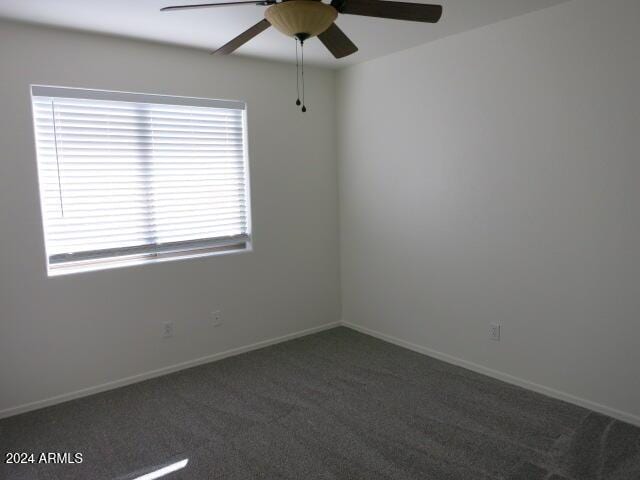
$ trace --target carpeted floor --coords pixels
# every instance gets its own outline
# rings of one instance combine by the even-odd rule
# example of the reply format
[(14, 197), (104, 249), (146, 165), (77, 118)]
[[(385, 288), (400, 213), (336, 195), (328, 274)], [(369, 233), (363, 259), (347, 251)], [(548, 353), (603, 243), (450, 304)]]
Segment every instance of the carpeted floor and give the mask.
[(165, 480), (188, 479), (296, 479), (539, 480), (640, 480), (640, 428), (476, 374), (344, 328), (335, 329), (145, 382), (0, 421), (0, 452), (7, 452), (82, 452), (82, 464), (0, 465), (0, 480), (70, 479), (95, 480), (108, 479), (131, 480), (153, 472), (186, 466), (161, 478)]

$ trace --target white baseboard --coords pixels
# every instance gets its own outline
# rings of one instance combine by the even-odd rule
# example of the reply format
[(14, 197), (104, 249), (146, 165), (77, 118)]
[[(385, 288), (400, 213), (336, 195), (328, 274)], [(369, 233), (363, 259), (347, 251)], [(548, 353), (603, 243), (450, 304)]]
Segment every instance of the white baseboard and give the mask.
[(481, 374), (560, 400), (583, 407), (640, 427), (640, 417), (630, 413), (622, 411), (548, 387), (532, 382), (459, 358), (419, 345), (398, 338), (381, 332), (348, 322), (342, 321), (341, 324), (346, 327), (408, 349)]
[(0, 410), (0, 419), (57, 404), (139, 382), (185, 369), (219, 360), (336, 327), (341, 325), (391, 343), (476, 372), (512, 384), (604, 414), (617, 419), (640, 427), (640, 416), (625, 412), (529, 381), (413, 343), (352, 323), (343, 321), (334, 322), (266, 340), (162, 368), (60, 395)]
[(274, 338), (268, 339), (248, 345), (239, 347), (218, 353), (161, 368), (98, 385), (40, 400), (0, 410), (0, 419), (68, 401), (124, 386), (196, 366), (204, 364), (283, 342), (339, 326), (341, 322), (333, 322), (316, 327), (311, 328)]

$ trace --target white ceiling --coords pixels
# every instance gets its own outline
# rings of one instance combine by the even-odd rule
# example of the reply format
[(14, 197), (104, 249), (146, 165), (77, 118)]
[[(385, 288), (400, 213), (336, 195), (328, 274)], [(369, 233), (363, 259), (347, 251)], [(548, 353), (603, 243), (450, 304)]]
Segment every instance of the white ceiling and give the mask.
[[(55, 26), (91, 31), (208, 49), (215, 49), (262, 19), (265, 7), (253, 6), (242, 6), (168, 12), (159, 12), (160, 7), (177, 4), (200, 3), (210, 0), (0, 0), (0, 17)], [(427, 24), (344, 15), (340, 15), (336, 22), (359, 47), (359, 52), (340, 60), (335, 60), (317, 39), (305, 43), (305, 60), (312, 64), (336, 67), (361, 62), (457, 33), (558, 4), (567, 0), (450, 0), (432, 1), (416, 0), (421, 3), (441, 3), (445, 10), (440, 24)], [(237, 50), (236, 54), (290, 61), (295, 59), (295, 42), (271, 28)]]

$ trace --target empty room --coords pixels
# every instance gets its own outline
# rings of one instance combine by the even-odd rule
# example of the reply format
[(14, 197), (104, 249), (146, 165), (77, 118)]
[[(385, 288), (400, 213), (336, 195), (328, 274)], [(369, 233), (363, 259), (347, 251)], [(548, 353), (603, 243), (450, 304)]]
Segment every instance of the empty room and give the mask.
[(640, 1), (628, 0), (207, 0), (0, 0), (0, 480), (640, 480)]

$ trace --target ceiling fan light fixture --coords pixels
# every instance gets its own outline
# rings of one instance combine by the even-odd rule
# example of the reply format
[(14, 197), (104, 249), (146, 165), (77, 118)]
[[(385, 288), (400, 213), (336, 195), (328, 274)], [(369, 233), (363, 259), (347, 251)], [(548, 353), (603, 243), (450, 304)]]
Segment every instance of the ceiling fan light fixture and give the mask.
[(269, 23), (282, 33), (288, 36), (297, 38), (302, 40), (319, 35), (328, 29), (337, 17), (338, 13), (334, 7), (317, 0), (290, 0), (270, 6), (265, 12), (265, 17)]
[(306, 112), (304, 82), (304, 44), (307, 39), (318, 36), (323, 45), (338, 59), (352, 54), (358, 51), (357, 47), (334, 22), (339, 13), (364, 16), (431, 23), (437, 23), (442, 15), (442, 6), (400, 1), (378, 0), (331, 0), (331, 5), (319, 0), (235, 0), (230, 1), (200, 4), (170, 6), (160, 9), (164, 11), (214, 7), (225, 7), (231, 5), (251, 5), (268, 6), (264, 14), (265, 18), (213, 52), (213, 54), (227, 54), (231, 53), (273, 25), (280, 32), (295, 39), (296, 50), (297, 94), (296, 106), (301, 107), (301, 112)]

